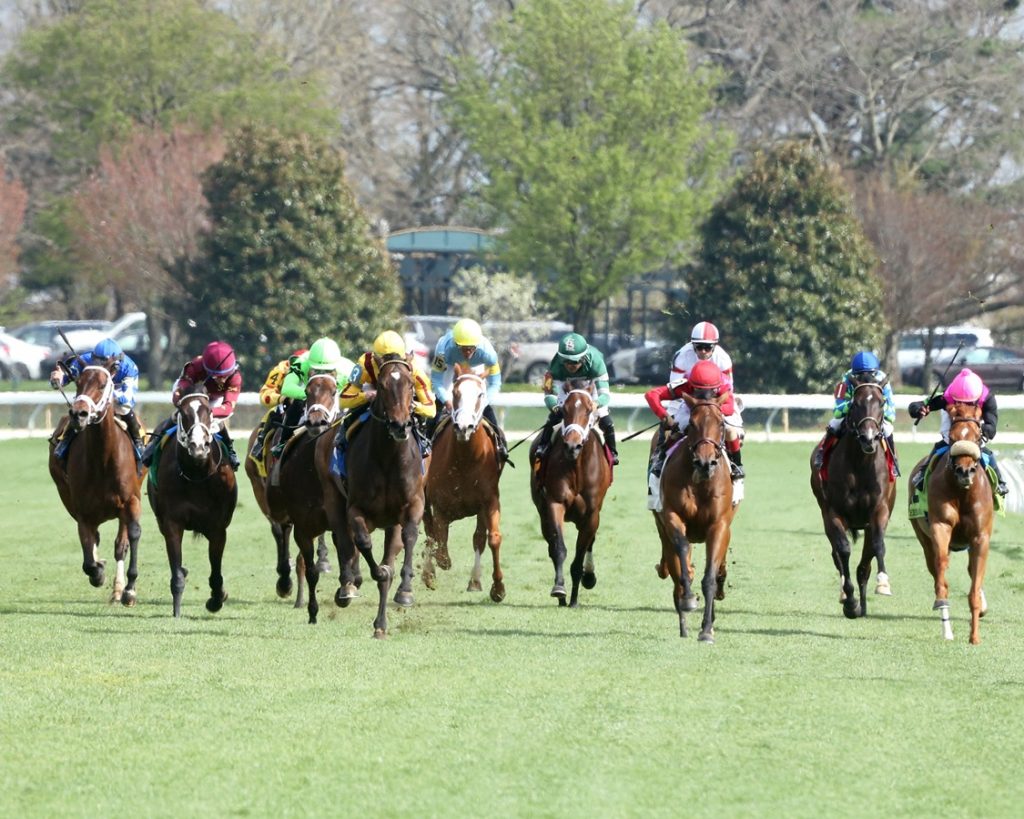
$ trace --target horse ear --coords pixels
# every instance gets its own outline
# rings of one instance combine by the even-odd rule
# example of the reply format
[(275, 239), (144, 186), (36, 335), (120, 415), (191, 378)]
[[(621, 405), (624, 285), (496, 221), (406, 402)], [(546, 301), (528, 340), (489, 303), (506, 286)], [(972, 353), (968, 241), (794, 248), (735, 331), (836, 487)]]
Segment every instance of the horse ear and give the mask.
[(683, 391), (681, 393), (681, 397), (692, 409), (697, 403), (698, 399), (690, 393)]

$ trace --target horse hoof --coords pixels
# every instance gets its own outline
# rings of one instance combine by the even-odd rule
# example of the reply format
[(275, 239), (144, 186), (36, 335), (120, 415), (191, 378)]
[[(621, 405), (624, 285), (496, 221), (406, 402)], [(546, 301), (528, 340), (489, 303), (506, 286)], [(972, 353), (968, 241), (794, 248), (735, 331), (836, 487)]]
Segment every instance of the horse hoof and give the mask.
[(843, 601), (843, 608), (844, 616), (850, 619), (856, 619), (862, 616), (861, 612), (861, 608), (858, 602), (852, 598), (848, 598)]
[(701, 631), (698, 637), (698, 641), (709, 644), (714, 644), (715, 640), (714, 639), (713, 632), (709, 631)]
[(467, 592), (478, 592), (482, 591), (482, 585), (480, 579), (471, 579), (467, 586)]
[(332, 568), (330, 562), (327, 560), (323, 560), (316, 563), (316, 569), (319, 574), (332, 574)]
[(206, 609), (211, 613), (215, 613), (221, 610), (224, 598), (217, 598), (211, 597), (206, 602)]
[(379, 628), (374, 628), (373, 638), (382, 640), (387, 638), (387, 633), (385, 629)]
[(490, 597), (493, 602), (500, 603), (505, 599), (506, 591), (503, 584), (496, 583), (492, 585), (490, 592)]
[(398, 606), (408, 608), (414, 606), (414, 598), (412, 592), (403, 591), (399, 590), (395, 595), (393, 599), (394, 603)]
[(352, 584), (343, 586), (339, 586), (335, 593), (335, 602), (338, 607), (345, 608), (358, 596)]
[(875, 595), (892, 596), (891, 586), (887, 574), (879, 572), (877, 576), (877, 582), (874, 591)]
[(582, 586), (586, 589), (593, 589), (596, 585), (597, 581), (596, 574), (592, 572), (583, 572), (581, 579)]
[(122, 595), (120, 603), (125, 607), (134, 607), (137, 602), (137, 593), (133, 590), (126, 590)]
[(698, 599), (696, 595), (691, 594), (683, 597), (683, 611), (688, 612), (692, 612), (698, 610)]
[(566, 596), (566, 591), (564, 585), (556, 585), (552, 589), (550, 593), (551, 597), (559, 598), (560, 602), (564, 604)]
[(287, 598), (291, 595), (293, 588), (293, 583), (290, 576), (281, 576), (276, 584), (276, 593), (281, 598)]
[(101, 588), (105, 583), (105, 574), (101, 567), (100, 569), (89, 576), (89, 581), (92, 586), (96, 588)]

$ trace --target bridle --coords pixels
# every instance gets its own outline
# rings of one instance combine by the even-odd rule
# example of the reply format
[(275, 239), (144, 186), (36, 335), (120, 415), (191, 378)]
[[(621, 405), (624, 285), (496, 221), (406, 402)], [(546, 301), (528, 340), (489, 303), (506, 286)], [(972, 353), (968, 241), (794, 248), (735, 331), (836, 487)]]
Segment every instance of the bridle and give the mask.
[[(331, 399), (329, 404), (319, 403), (307, 404), (304, 414), (307, 428), (315, 428), (319, 432), (331, 425), (338, 415), (339, 411), (339, 402), (337, 388), (337, 379), (335, 375), (329, 372), (319, 372), (310, 376), (306, 385), (307, 396), (311, 386), (318, 379), (329, 379), (331, 386)], [(322, 419), (315, 423), (311, 422), (311, 416), (317, 413), (322, 414)]]
[[(966, 488), (970, 486), (982, 455), (982, 447), (983, 438), (980, 419), (964, 416), (951, 416), (949, 433), (950, 447), (946, 467), (954, 473), (959, 483)], [(953, 428), (961, 424), (973, 426), (977, 433), (976, 438), (972, 433), (970, 437), (961, 437), (954, 441)], [(971, 465), (965, 469), (956, 464), (956, 459), (967, 456), (971, 461)]]
[(410, 382), (412, 378), (412, 367), (405, 359), (395, 358), (382, 363), (378, 372), (377, 387), (377, 396), (370, 408), (371, 417), (384, 424), (392, 438), (397, 441), (403, 441), (407, 439), (414, 423), (411, 412), (411, 405), (409, 409), (409, 417), (403, 421), (399, 421), (392, 418), (385, 404), (385, 397), (391, 395), (386, 388), (385, 374), (396, 383), (402, 379), (402, 374), (397, 370), (384, 371), (393, 366), (404, 368), (408, 374)]
[[(114, 387), (113, 376), (107, 368), (97, 365), (88, 365), (82, 369), (79, 377), (90, 371), (102, 372), (106, 378), (98, 400), (94, 400), (92, 396), (80, 392), (75, 395), (68, 413), (76, 422), (80, 428), (98, 423), (103, 417), (110, 405)], [(85, 410), (75, 408), (80, 404), (85, 404)]]
[[(474, 433), (482, 418), (485, 406), (486, 392), (484, 378), (474, 373), (463, 373), (453, 382), (453, 397), (457, 395), (459, 399), (456, 405), (453, 401), (452, 422), (455, 426), (456, 434), (463, 440), (467, 440)], [(477, 395), (471, 406), (462, 406), (462, 391), (459, 385), (473, 385), (477, 387)]]
[[(176, 441), (193, 461), (204, 461), (209, 458), (213, 441), (215, 422), (212, 421), (208, 424), (202, 420), (201, 412), (204, 408), (208, 416), (210, 411), (209, 396), (203, 393), (189, 393), (180, 399), (177, 411), (177, 422)], [(203, 479), (216, 472), (223, 458), (218, 445), (217, 460), (208, 474)], [(179, 460), (179, 473), (187, 479), (194, 480), (182, 472)], [(187, 418), (192, 420), (187, 430), (184, 421)]]
[[(568, 391), (562, 405), (563, 419), (565, 418), (565, 408), (573, 396), (577, 396), (577, 401), (585, 400), (589, 405), (585, 425), (575, 422), (567, 423), (563, 420), (562, 435), (563, 441), (575, 459), (578, 456), (590, 434), (596, 419), (596, 403), (592, 394), (589, 390), (578, 388)], [(567, 437), (575, 432), (579, 434), (579, 444), (571, 443)]]
[[(724, 450), (725, 425), (724, 416), (718, 403), (714, 401), (704, 400), (699, 400), (691, 406), (690, 420), (687, 426), (687, 430), (684, 436), (685, 444), (690, 451), (693, 461), (703, 464), (710, 460), (699, 457), (697, 450), (703, 445), (709, 445), (715, 453)], [(701, 434), (694, 421), (697, 411), (700, 407), (707, 407), (711, 408), (720, 422), (719, 437), (715, 439)], [(694, 434), (690, 434), (691, 428)]]
[[(851, 411), (854, 406), (861, 407), (862, 405), (856, 404), (857, 393), (863, 389), (870, 389), (877, 392), (879, 401), (877, 414), (867, 414), (856, 422), (852, 421), (852, 412), (847, 414), (847, 422), (855, 434), (862, 450), (867, 453), (873, 453), (877, 445), (877, 440), (881, 435), (884, 412), (882, 405), (884, 398), (884, 392), (879, 384), (870, 382), (856, 384), (851, 402)], [(873, 435), (865, 428), (871, 424), (874, 428)]]

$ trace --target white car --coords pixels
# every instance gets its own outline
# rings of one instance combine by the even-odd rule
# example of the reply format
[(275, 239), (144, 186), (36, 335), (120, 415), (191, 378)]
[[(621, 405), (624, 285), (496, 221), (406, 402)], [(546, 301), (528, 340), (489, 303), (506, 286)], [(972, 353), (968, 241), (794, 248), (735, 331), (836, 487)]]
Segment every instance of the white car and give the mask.
[(44, 377), (42, 362), (50, 352), (48, 347), (24, 341), (0, 330), (0, 377), (5, 378), (30, 379), (37, 380)]
[[(933, 338), (931, 353), (932, 362), (949, 359), (962, 343), (962, 350), (993, 346), (991, 331), (983, 327), (964, 325), (935, 328)], [(927, 339), (927, 330), (919, 329), (905, 332), (899, 335), (897, 357), (901, 380), (906, 384), (924, 386), (925, 343)]]

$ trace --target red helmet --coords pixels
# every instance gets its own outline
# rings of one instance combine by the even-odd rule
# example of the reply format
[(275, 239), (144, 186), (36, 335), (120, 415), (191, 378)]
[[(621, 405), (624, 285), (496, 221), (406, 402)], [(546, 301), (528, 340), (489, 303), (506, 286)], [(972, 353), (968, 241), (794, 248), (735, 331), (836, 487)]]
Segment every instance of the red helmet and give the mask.
[(722, 373), (718, 366), (711, 360), (704, 360), (696, 363), (689, 372), (688, 380), (693, 387), (697, 389), (718, 389), (722, 383)]
[(210, 376), (226, 376), (232, 374), (237, 368), (235, 353), (230, 345), (222, 341), (213, 341), (208, 344), (204, 350), (202, 357), (203, 366)]
[(694, 326), (691, 333), (691, 342), (695, 343), (716, 344), (719, 342), (719, 332), (716, 326), (710, 322), (705, 321), (701, 321)]

